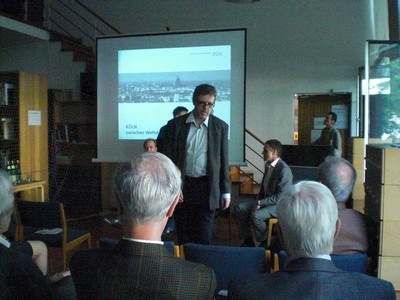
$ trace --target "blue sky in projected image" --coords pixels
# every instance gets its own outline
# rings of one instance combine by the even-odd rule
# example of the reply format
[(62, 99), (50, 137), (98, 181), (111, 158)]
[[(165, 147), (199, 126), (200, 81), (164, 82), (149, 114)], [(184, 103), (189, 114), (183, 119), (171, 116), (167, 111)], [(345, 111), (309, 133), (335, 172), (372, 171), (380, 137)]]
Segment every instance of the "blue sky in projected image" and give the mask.
[(181, 82), (188, 81), (205, 81), (209, 82), (215, 80), (230, 80), (230, 70), (224, 70), (222, 71), (214, 71), (182, 72), (171, 72), (149, 73), (137, 73), (123, 74), (119, 74), (119, 83), (140, 82), (145, 82), (167, 81), (171, 81), (175, 82), (176, 78), (179, 76)]

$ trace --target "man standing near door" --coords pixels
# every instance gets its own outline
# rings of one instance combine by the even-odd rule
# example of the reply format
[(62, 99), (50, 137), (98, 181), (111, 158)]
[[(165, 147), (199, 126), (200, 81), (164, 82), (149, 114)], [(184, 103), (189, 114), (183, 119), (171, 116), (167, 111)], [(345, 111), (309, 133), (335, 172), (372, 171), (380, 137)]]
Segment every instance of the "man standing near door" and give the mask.
[(211, 242), (213, 225), (216, 208), (227, 209), (230, 204), (231, 185), (229, 175), (228, 140), (228, 124), (211, 114), (217, 97), (217, 92), (214, 86), (206, 84), (201, 84), (194, 89), (192, 100), (194, 109), (188, 114), (173, 119), (168, 122), (165, 134), (165, 141), (162, 152), (172, 159), (181, 171), (183, 180), (183, 202), (177, 205), (174, 215), (178, 240), (178, 244), (191, 243), (207, 244)]
[(337, 115), (333, 112), (329, 112), (326, 117), (324, 123), (326, 127), (321, 131), (321, 136), (311, 144), (316, 145), (326, 145), (331, 147), (330, 156), (339, 157), (340, 159), (342, 152), (342, 141), (341, 136), (338, 130), (334, 126), (337, 120)]

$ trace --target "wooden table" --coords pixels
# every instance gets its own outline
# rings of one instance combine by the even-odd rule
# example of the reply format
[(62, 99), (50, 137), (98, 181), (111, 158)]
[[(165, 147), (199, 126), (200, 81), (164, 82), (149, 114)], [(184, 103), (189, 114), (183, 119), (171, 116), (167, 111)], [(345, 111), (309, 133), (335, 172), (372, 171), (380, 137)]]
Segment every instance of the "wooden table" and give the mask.
[(32, 189), (39, 188), (41, 189), (41, 202), (44, 202), (44, 187), (45, 181), (35, 181), (28, 183), (24, 183), (17, 185), (15, 185), (14, 189), (14, 193)]

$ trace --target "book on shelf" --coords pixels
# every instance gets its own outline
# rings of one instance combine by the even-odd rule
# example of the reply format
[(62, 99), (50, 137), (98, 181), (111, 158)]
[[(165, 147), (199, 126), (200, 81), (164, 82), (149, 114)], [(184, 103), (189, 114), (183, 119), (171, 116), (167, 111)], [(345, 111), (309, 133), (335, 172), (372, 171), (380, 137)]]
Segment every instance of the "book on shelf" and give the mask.
[(15, 96), (15, 88), (13, 84), (7, 83), (0, 83), (0, 105), (9, 105), (14, 104)]
[(63, 125), (58, 125), (57, 132), (57, 141), (61, 142), (72, 143), (78, 143), (79, 141), (79, 134), (78, 129), (79, 131), (78, 125), (74, 124), (65, 124)]

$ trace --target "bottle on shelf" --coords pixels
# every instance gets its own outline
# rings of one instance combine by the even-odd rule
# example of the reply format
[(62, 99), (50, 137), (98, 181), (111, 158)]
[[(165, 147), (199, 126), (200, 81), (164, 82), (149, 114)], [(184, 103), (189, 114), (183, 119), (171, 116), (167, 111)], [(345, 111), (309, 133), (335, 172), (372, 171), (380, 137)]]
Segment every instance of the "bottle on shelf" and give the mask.
[(16, 184), (21, 184), (22, 182), (21, 173), (20, 164), (19, 160), (17, 160), (16, 167)]
[(6, 165), (6, 169), (7, 173), (11, 176), (11, 162), (8, 160), (7, 159)]
[(17, 181), (17, 173), (16, 166), (14, 162), (15, 161), (11, 161), (11, 173), (12, 181), (15, 185)]

